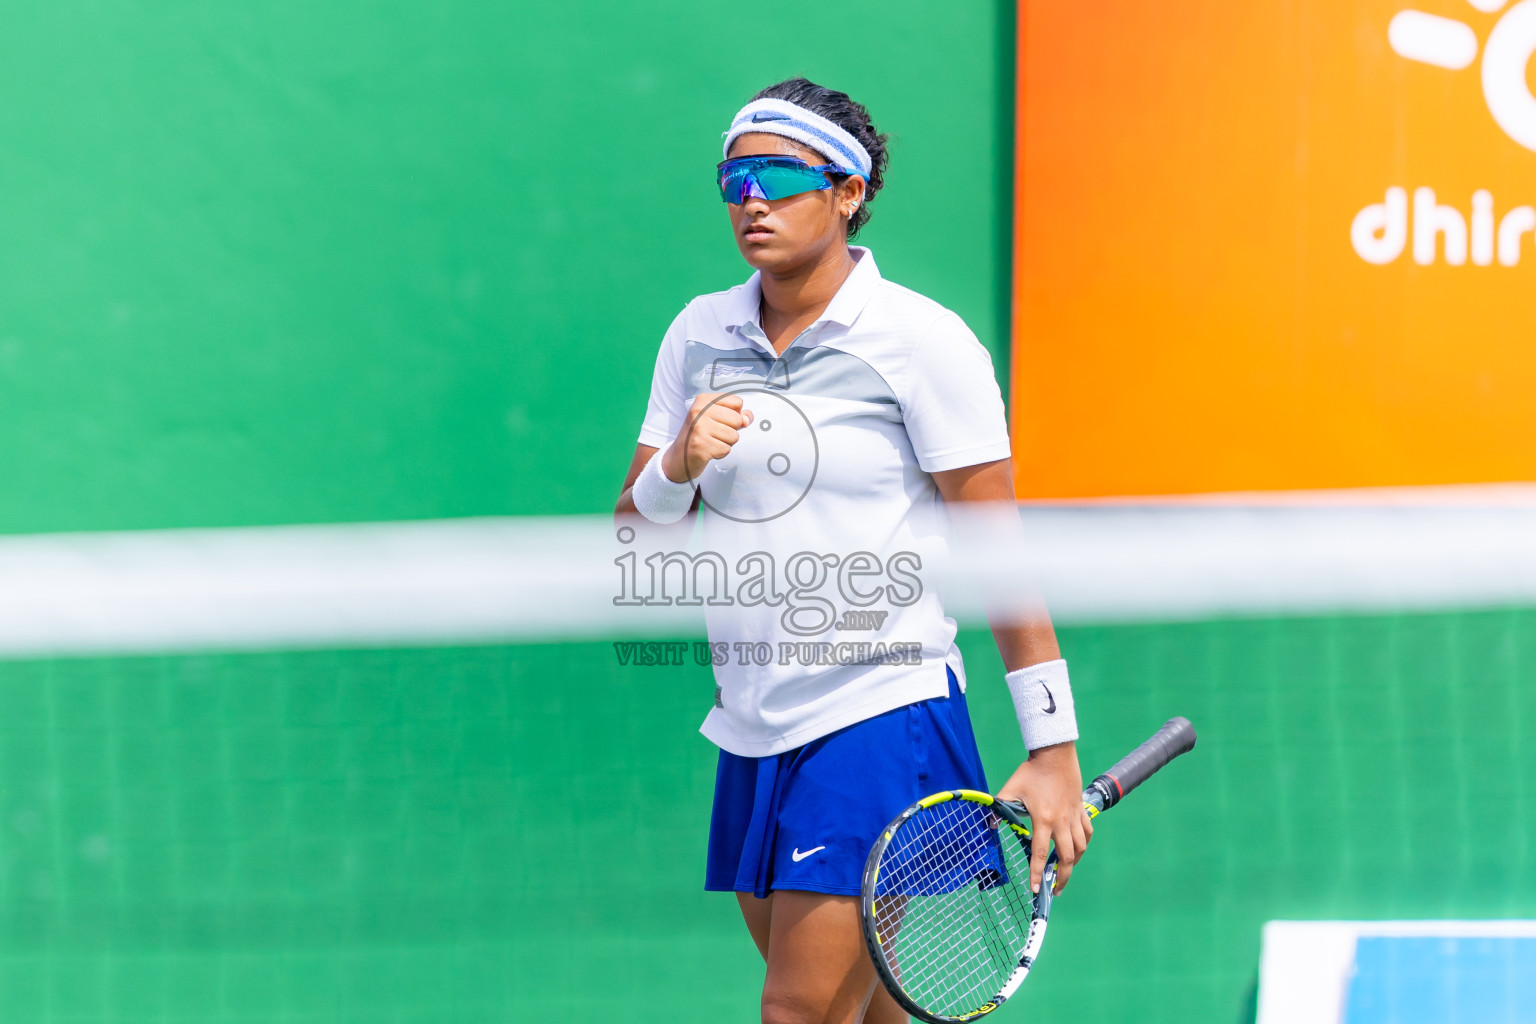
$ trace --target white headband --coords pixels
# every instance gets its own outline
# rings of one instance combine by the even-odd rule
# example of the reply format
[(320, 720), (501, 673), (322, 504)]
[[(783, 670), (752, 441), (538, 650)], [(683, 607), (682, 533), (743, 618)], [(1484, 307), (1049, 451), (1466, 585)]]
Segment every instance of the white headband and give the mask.
[(808, 146), (839, 165), (855, 172), (868, 182), (872, 172), (872, 161), (867, 151), (851, 134), (831, 121), (801, 106), (779, 99), (760, 99), (747, 104), (735, 117), (724, 137), (724, 155), (728, 158), (732, 142), (740, 135), (752, 132), (777, 134)]

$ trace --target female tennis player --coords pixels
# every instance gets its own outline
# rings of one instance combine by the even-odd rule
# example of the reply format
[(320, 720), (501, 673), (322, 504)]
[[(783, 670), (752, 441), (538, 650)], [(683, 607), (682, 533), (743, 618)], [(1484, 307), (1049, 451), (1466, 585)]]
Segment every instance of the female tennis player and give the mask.
[[(848, 244), (868, 218), (887, 166), (886, 139), (847, 95), (796, 77), (763, 90), (731, 120), (716, 177), (736, 244), (754, 273), (743, 285), (691, 300), (663, 337), (642, 430), (617, 508), (659, 524), (679, 522), (697, 509), (710, 552), (694, 560), (717, 578), (706, 612), (717, 682), (714, 706), (700, 731), (720, 747), (705, 888), (736, 893), (745, 922), (767, 965), (761, 1019), (769, 1024), (888, 1024), (906, 1018), (877, 981), (862, 939), (858, 897), (865, 858), (881, 831), (898, 812), (932, 791), (956, 788), (989, 790), (964, 702), (965, 672), (941, 595), (921, 578), (924, 561), (941, 555), (938, 524), (946, 504), (1015, 501), (1004, 409), (989, 355), (960, 318), (937, 303), (882, 278), (869, 249)], [(1037, 838), (1030, 882), (1037, 888), (1052, 840), (1059, 855), (1059, 889), (1086, 847), (1093, 829), (1083, 808), (1072, 697), (1052, 625), (1043, 612), (992, 625), (1029, 755), (999, 792), (1030, 807)]]

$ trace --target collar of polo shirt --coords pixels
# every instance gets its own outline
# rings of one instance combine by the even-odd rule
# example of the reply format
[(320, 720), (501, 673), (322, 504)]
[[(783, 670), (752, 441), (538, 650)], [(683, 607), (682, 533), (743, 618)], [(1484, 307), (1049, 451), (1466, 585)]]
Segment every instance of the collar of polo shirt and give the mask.
[[(850, 245), (849, 250), (857, 263), (816, 323), (831, 322), (850, 328), (867, 305), (881, 279), (880, 273), (870, 250), (865, 247)], [(761, 333), (759, 313), (761, 305), (761, 271), (754, 273), (731, 303), (726, 324), (731, 329), (738, 331), (749, 323)]]

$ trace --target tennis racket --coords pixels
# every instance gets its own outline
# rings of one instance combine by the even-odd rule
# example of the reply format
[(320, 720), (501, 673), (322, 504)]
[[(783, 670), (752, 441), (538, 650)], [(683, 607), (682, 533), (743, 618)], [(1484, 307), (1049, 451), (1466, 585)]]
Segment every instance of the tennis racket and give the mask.
[[(971, 1021), (996, 1009), (1018, 990), (1038, 954), (1046, 931), (1056, 874), (1054, 849), (1045, 869), (1039, 893), (1030, 892), (1031, 840), (1026, 808), (977, 791), (957, 790), (932, 794), (903, 811), (882, 834), (867, 858), (862, 885), (862, 916), (865, 939), (882, 982), (907, 1013), (930, 1024)], [(1089, 784), (1082, 797), (1091, 817), (1108, 810), (1171, 760), (1195, 747), (1196, 735), (1191, 722), (1179, 716)]]

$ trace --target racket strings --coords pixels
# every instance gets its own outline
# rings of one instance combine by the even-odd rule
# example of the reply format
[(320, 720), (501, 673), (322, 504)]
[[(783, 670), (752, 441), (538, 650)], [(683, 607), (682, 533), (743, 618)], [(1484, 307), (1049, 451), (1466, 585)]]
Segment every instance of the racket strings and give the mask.
[(1018, 966), (1035, 908), (1029, 888), (1028, 852), (1009, 826), (983, 805), (958, 799), (923, 809), (903, 823), (882, 852), (875, 901), (876, 929), (890, 970), (913, 1001), (939, 1015), (962, 1015), (993, 998)]

